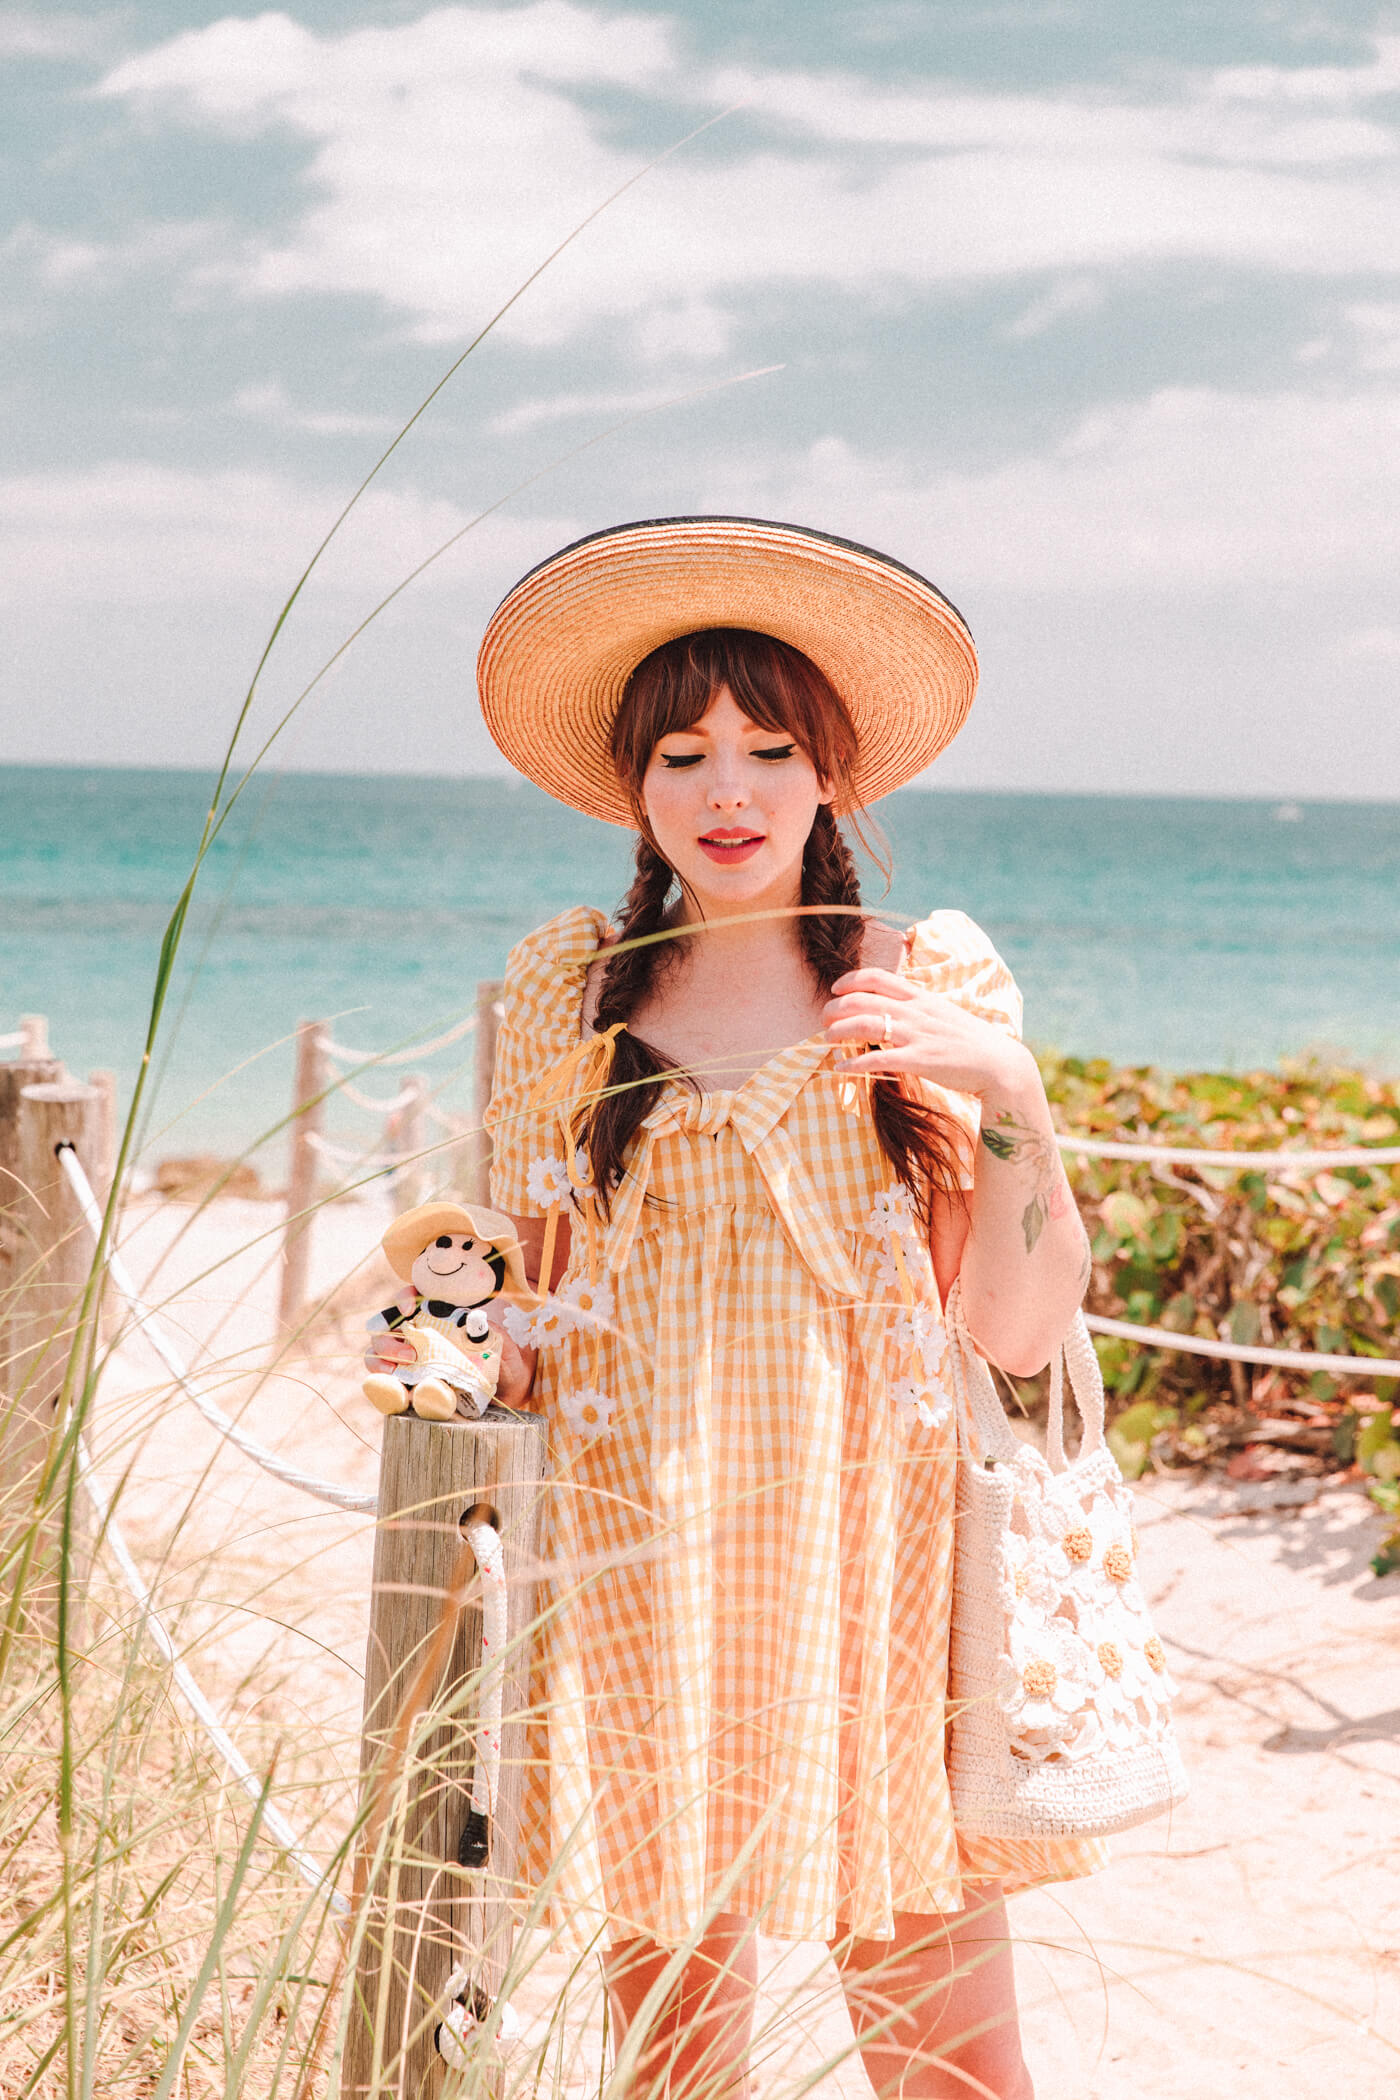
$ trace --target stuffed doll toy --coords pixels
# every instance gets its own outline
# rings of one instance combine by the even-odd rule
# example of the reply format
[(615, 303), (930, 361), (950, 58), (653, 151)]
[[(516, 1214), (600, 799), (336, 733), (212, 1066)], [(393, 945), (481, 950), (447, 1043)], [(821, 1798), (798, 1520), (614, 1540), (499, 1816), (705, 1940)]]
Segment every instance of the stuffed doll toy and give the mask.
[(391, 1332), (413, 1344), (416, 1359), (365, 1377), (364, 1394), (386, 1416), (412, 1410), (421, 1417), (438, 1421), (483, 1415), (495, 1395), (500, 1369), (500, 1339), (482, 1309), (503, 1293), (529, 1301), (530, 1295), (515, 1227), (507, 1217), (480, 1206), (433, 1201), (399, 1215), (382, 1238), (383, 1252), (405, 1286), (394, 1306), (372, 1316), (366, 1324), (371, 1334)]

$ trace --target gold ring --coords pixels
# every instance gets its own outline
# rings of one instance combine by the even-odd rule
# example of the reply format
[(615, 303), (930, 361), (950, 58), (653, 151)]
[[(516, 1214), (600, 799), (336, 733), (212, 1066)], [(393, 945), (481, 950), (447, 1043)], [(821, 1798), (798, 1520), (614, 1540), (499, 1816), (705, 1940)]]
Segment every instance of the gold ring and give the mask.
[(880, 1040), (880, 1047), (886, 1047), (891, 1041), (893, 1030), (892, 1016), (887, 1009), (883, 1013), (883, 1028)]

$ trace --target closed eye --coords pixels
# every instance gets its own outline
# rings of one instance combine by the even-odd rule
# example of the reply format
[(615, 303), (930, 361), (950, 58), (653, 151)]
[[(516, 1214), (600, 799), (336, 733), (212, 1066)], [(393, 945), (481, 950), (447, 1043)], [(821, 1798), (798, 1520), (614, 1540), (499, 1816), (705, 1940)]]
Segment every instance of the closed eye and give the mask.
[(775, 747), (755, 749), (753, 756), (760, 759), (772, 761), (781, 760), (791, 757), (794, 753), (796, 748), (792, 742), (779, 747)]
[(661, 753), (663, 765), (668, 769), (675, 770), (691, 768), (699, 764), (703, 754), (675, 754)]

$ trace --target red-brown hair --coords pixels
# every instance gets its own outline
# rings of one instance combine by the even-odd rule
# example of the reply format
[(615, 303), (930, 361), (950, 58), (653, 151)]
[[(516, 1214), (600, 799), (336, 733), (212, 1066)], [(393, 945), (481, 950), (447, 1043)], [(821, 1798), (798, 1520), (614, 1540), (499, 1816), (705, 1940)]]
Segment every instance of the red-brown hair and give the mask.
[[(796, 741), (823, 782), (834, 785), (836, 805), (854, 817), (858, 811), (852, 778), (859, 745), (847, 707), (824, 673), (803, 652), (769, 635), (745, 629), (714, 628), (679, 637), (651, 652), (633, 669), (611, 730), (611, 756), (637, 821), (636, 875), (622, 907), (619, 942), (641, 939), (675, 922), (674, 874), (654, 843), (643, 807), (642, 784), (656, 744), (665, 735), (690, 728), (703, 716), (719, 687), (726, 686), (750, 722)], [(663, 971), (676, 963), (680, 942), (661, 940), (620, 953), (606, 962), (594, 1017), (596, 1030), (623, 1023), (616, 1037), (609, 1092), (590, 1109), (581, 1132), (604, 1209), (625, 1172), (624, 1153), (673, 1065), (625, 1026)], [(864, 925), (855, 863), (829, 806), (819, 806), (804, 850), (800, 903), (844, 907), (829, 915), (807, 911), (797, 921), (804, 958), (823, 994), (844, 973), (859, 966)], [(928, 1223), (937, 1194), (961, 1199), (952, 1122), (907, 1092), (898, 1078), (880, 1078), (871, 1083), (872, 1115), (881, 1149)]]

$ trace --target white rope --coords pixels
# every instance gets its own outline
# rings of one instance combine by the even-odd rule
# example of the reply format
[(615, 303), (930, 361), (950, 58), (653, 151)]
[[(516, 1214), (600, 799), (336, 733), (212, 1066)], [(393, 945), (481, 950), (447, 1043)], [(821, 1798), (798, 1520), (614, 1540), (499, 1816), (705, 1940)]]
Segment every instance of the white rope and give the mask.
[(466, 1135), (470, 1127), (465, 1117), (458, 1115), (449, 1115), (443, 1113), (430, 1103), (425, 1104), (425, 1113), (429, 1121), (441, 1130), (453, 1136)]
[(1347, 1376), (1400, 1377), (1400, 1359), (1376, 1358), (1364, 1356), (1237, 1344), (1086, 1314), (1086, 1324), (1092, 1331), (1154, 1347), (1172, 1349), (1216, 1359), (1262, 1364), (1306, 1371), (1321, 1370)]
[(466, 1538), (476, 1558), (483, 1585), (483, 1619), (478, 1739), (471, 1793), (471, 1808), (482, 1816), (495, 1817), (499, 1782), (504, 1676), (504, 1656), (507, 1638), (507, 1590), (503, 1544), (497, 1529), (482, 1519), (466, 1526)]
[(358, 1169), (399, 1166), (412, 1155), (396, 1153), (369, 1153), (337, 1145), (315, 1132), (305, 1133), (304, 1142), (317, 1154), (337, 1164), (349, 1165)]
[(391, 1053), (357, 1050), (338, 1044), (325, 1032), (319, 1038), (319, 1045), (325, 1054), (338, 1061), (362, 1065), (392, 1066), (411, 1062), (417, 1058), (430, 1056), (464, 1037), (476, 1028), (479, 1018), (473, 1013), (451, 1029), (429, 1042)]
[[(135, 1326), (143, 1331), (181, 1389), (207, 1421), (248, 1458), (282, 1482), (347, 1512), (375, 1515), (378, 1499), (306, 1473), (286, 1463), (255, 1439), (243, 1432), (219, 1407), (192, 1384), (187, 1371), (152, 1312), (140, 1298), (121, 1257), (110, 1247), (106, 1259), (106, 1270), (135, 1317)], [(58, 1148), (58, 1156), (96, 1242), (101, 1230), (101, 1213), (93, 1190), (73, 1147), (65, 1143)]]
[(1086, 1156), (1129, 1161), (1156, 1161), (1245, 1172), (1263, 1166), (1302, 1170), (1327, 1170), (1334, 1167), (1390, 1167), (1400, 1163), (1400, 1147), (1361, 1147), (1302, 1151), (1278, 1150), (1257, 1152), (1175, 1147), (1078, 1138), (1056, 1133), (1056, 1142), (1061, 1150)]
[(394, 1096), (379, 1098), (367, 1095), (354, 1086), (348, 1079), (342, 1079), (338, 1084), (337, 1091), (355, 1105), (369, 1112), (385, 1116), (398, 1113), (412, 1102), (420, 1098), (420, 1088), (415, 1084), (406, 1085)]
[(171, 1671), (174, 1683), (207, 1734), (227, 1769), (255, 1805), (261, 1804), (262, 1825), (308, 1887), (318, 1892), (325, 1891), (332, 1910), (346, 1916), (351, 1906), (304, 1849), (290, 1823), (272, 1801), (263, 1799), (264, 1785), (235, 1744), (179, 1653), (111, 1511), (110, 1501), (96, 1473), (83, 1439), (76, 1444), (79, 1475), (95, 1509), (99, 1528), (140, 1611), (140, 1631), (146, 1633)]
[[(476, 1753), (470, 1799), (473, 1818), (479, 1818), (488, 1846), (494, 1831), (500, 1772), (505, 1653), (508, 1633), (507, 1586), (503, 1542), (493, 1523), (480, 1518), (467, 1525), (465, 1534), (482, 1579), (483, 1611)], [(482, 2029), (493, 2024), (496, 2053), (508, 2053), (522, 2033), (519, 2017), (508, 2003), (493, 2003), (475, 1982), (469, 1963), (453, 1969), (445, 1988), (435, 2040), (437, 2051), (450, 2068), (463, 2073), (473, 2068)]]

